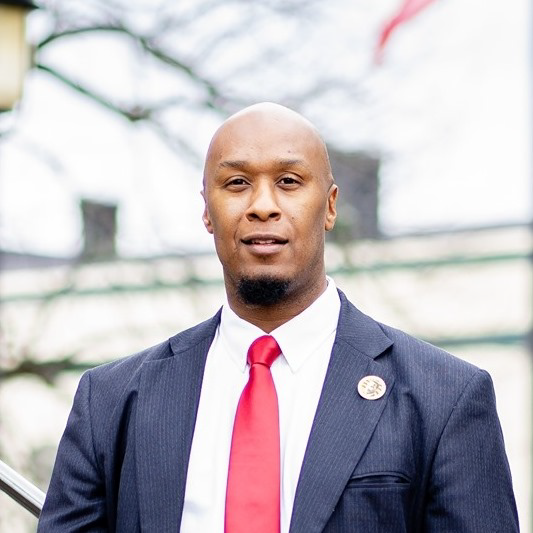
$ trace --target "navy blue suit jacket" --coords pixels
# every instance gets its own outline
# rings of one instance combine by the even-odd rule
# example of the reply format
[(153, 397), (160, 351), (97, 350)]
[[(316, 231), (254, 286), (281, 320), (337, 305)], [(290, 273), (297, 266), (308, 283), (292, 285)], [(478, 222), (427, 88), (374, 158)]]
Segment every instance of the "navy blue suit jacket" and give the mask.
[[(301, 470), (290, 528), (291, 533), (347, 532), (420, 533), (509, 533), (518, 531), (517, 514), (491, 380), (484, 371), (394, 329), (378, 323), (357, 310), (341, 293), (342, 306), (334, 347)], [(59, 449), (38, 532), (177, 532), (180, 526), (189, 456), (206, 357), (221, 316), (217, 316), (141, 353), (89, 371), (82, 377)], [(357, 393), (357, 383), (367, 375), (380, 376), (387, 385), (386, 395), (377, 400), (366, 400)]]

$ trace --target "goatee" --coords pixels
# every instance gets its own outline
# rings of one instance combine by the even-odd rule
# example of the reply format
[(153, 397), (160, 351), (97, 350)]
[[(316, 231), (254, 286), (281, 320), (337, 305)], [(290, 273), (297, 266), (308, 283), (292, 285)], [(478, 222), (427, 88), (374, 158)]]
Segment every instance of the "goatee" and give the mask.
[(238, 283), (237, 289), (238, 295), (245, 304), (262, 306), (266, 307), (275, 305), (279, 303), (283, 300), (287, 293), (290, 285), (290, 281), (267, 277), (260, 277), (258, 278), (241, 278)]

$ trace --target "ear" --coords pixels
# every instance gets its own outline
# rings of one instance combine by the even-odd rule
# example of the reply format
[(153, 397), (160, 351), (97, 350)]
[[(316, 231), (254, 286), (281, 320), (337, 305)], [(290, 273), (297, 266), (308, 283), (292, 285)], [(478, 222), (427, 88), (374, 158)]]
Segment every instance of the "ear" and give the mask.
[(205, 192), (206, 191), (202, 189), (201, 194), (204, 200), (204, 209), (202, 217), (202, 220), (207, 230), (210, 234), (213, 234), (213, 229), (208, 209), (206, 196)]
[(336, 207), (336, 203), (338, 194), (338, 187), (336, 184), (332, 184), (328, 192), (327, 207), (325, 215), (325, 231), (331, 231), (334, 227), (337, 215)]

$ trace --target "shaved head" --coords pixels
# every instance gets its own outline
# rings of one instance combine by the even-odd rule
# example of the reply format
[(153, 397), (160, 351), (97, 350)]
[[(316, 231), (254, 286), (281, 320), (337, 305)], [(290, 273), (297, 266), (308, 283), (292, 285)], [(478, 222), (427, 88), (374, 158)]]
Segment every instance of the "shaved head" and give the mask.
[[(308, 148), (314, 152), (316, 166), (315, 170), (319, 176), (323, 178), (328, 187), (333, 183), (333, 178), (326, 145), (315, 126), (307, 119), (298, 113), (284, 106), (269, 102), (264, 102), (249, 106), (229, 117), (216, 131), (211, 141), (207, 154), (204, 168), (203, 183), (205, 188), (207, 181), (214, 164), (219, 161), (226, 145), (231, 145), (243, 136), (252, 135), (257, 139), (257, 144), (261, 143), (264, 135), (273, 133), (279, 136), (283, 136), (290, 142), (297, 138), (302, 142), (307, 144)], [(288, 157), (290, 158), (291, 149), (287, 149)]]

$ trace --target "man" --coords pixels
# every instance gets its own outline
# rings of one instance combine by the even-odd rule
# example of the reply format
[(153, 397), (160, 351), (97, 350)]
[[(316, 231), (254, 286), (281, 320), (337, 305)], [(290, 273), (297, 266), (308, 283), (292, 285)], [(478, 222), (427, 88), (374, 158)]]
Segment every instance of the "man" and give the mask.
[(375, 321), (359, 312), (324, 274), (324, 235), (335, 225), (337, 192), (324, 143), (313, 126), (298, 114), (275, 104), (256, 104), (236, 114), (219, 127), (210, 145), (204, 171), (204, 225), (212, 233), (223, 270), (228, 303), (211, 319), (137, 355), (88, 371), (82, 378), (60, 447), (38, 531), (197, 532), (304, 533), (319, 532), (508, 533), (518, 531), (517, 515), (491, 381), (488, 374), (429, 345)]

